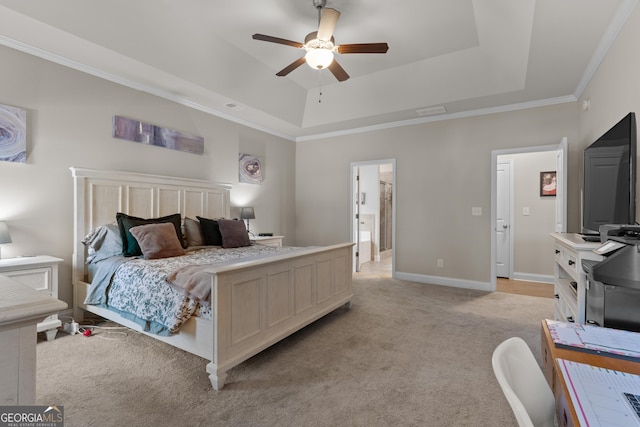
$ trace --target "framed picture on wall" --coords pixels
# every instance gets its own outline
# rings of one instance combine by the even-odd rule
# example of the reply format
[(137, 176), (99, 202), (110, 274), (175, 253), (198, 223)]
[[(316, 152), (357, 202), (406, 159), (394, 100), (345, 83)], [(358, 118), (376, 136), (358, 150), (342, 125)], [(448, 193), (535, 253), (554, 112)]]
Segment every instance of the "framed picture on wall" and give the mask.
[(0, 161), (16, 162), (21, 163), (26, 163), (26, 126), (27, 112), (23, 109), (7, 105), (0, 104)]
[(556, 190), (557, 186), (556, 181), (556, 171), (547, 171), (543, 172), (540, 172), (540, 196), (543, 197), (552, 196), (556, 196)]
[(260, 184), (263, 182), (263, 164), (260, 158), (249, 154), (241, 153), (239, 155), (239, 183)]

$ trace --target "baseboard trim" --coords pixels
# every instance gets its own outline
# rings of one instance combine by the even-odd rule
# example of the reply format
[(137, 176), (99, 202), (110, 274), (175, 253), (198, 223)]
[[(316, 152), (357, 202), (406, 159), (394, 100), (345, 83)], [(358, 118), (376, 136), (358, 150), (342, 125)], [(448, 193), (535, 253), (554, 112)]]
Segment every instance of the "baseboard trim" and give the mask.
[(437, 276), (423, 275), (411, 273), (397, 272), (394, 274), (396, 279), (409, 281), (444, 286), (476, 290), (491, 292), (495, 290), (490, 282), (484, 282), (450, 278)]
[(518, 273), (514, 272), (514, 279), (517, 280), (537, 282), (552, 284), (554, 284), (554, 277), (551, 275), (544, 275), (528, 273)]

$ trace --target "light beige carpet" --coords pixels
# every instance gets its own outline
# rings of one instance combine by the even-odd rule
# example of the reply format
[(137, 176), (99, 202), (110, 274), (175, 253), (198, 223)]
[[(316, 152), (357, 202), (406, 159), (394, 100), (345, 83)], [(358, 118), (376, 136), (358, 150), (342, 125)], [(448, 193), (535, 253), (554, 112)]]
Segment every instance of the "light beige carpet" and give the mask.
[(491, 357), (494, 348), (507, 337), (520, 336), (526, 339), (539, 361), (540, 343), (540, 319), (552, 317), (553, 299), (498, 293), (489, 293), (413, 283), (359, 274), (354, 279), (355, 296), (351, 309), (340, 309), (229, 371), (227, 384), (219, 393), (212, 389), (205, 371), (206, 361), (132, 331), (124, 337), (115, 336), (110, 340), (104, 330), (89, 338), (59, 332), (55, 342), (38, 342), (37, 404), (64, 406), (66, 426), (452, 426), (516, 426), (515, 419), (493, 375)]

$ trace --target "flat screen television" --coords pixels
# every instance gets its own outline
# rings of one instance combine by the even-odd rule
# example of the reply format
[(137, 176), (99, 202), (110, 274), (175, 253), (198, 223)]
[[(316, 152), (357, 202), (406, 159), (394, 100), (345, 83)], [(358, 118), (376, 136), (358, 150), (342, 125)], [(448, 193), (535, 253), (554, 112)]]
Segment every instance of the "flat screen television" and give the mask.
[(631, 112), (619, 122), (584, 150), (584, 171), (582, 221), (582, 234), (598, 234), (600, 225), (607, 224), (622, 224), (626, 225), (635, 224), (636, 204), (636, 152), (637, 138), (635, 113)]

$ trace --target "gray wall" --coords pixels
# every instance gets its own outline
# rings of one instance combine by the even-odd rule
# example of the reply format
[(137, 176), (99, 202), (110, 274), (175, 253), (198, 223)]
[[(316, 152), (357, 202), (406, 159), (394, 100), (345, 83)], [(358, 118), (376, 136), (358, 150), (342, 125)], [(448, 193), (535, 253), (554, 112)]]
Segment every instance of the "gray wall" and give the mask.
[[(296, 153), (296, 236), (299, 244), (327, 244), (349, 240), (349, 162), (396, 158), (397, 164), (396, 271), (415, 277), (437, 277), (469, 282), (470, 287), (485, 287), (491, 280), (490, 234), (491, 154), (493, 150), (558, 144), (563, 136), (568, 137), (570, 148), (568, 189), (574, 195), (578, 190), (578, 179), (576, 166), (577, 108), (574, 103), (461, 119), (444, 121), (298, 143)], [(579, 197), (569, 197), (569, 228), (575, 230), (578, 225)], [(482, 207), (483, 216), (471, 216), (473, 206)], [(444, 259), (444, 268), (436, 267), (436, 259)]]
[[(129, 171), (202, 179), (233, 184), (231, 199), (233, 206), (251, 205), (255, 207), (256, 219), (251, 222), (252, 232), (269, 231), (286, 236), (285, 243), (291, 245), (295, 241), (294, 213), (295, 143), (214, 117), (138, 91), (130, 89), (0, 46), (0, 104), (16, 106), (28, 110), (27, 147), (27, 164), (0, 162), (0, 219), (8, 222), (13, 242), (2, 246), (2, 257), (45, 254), (65, 259), (60, 269), (60, 298), (71, 304), (71, 264), (73, 224), (73, 199), (70, 166)], [(205, 154), (198, 155), (111, 138), (112, 115), (120, 115), (205, 137)], [(265, 168), (265, 179), (262, 185), (238, 184), (238, 155), (240, 151), (262, 157)], [(232, 215), (239, 216), (239, 209), (232, 209)]]

